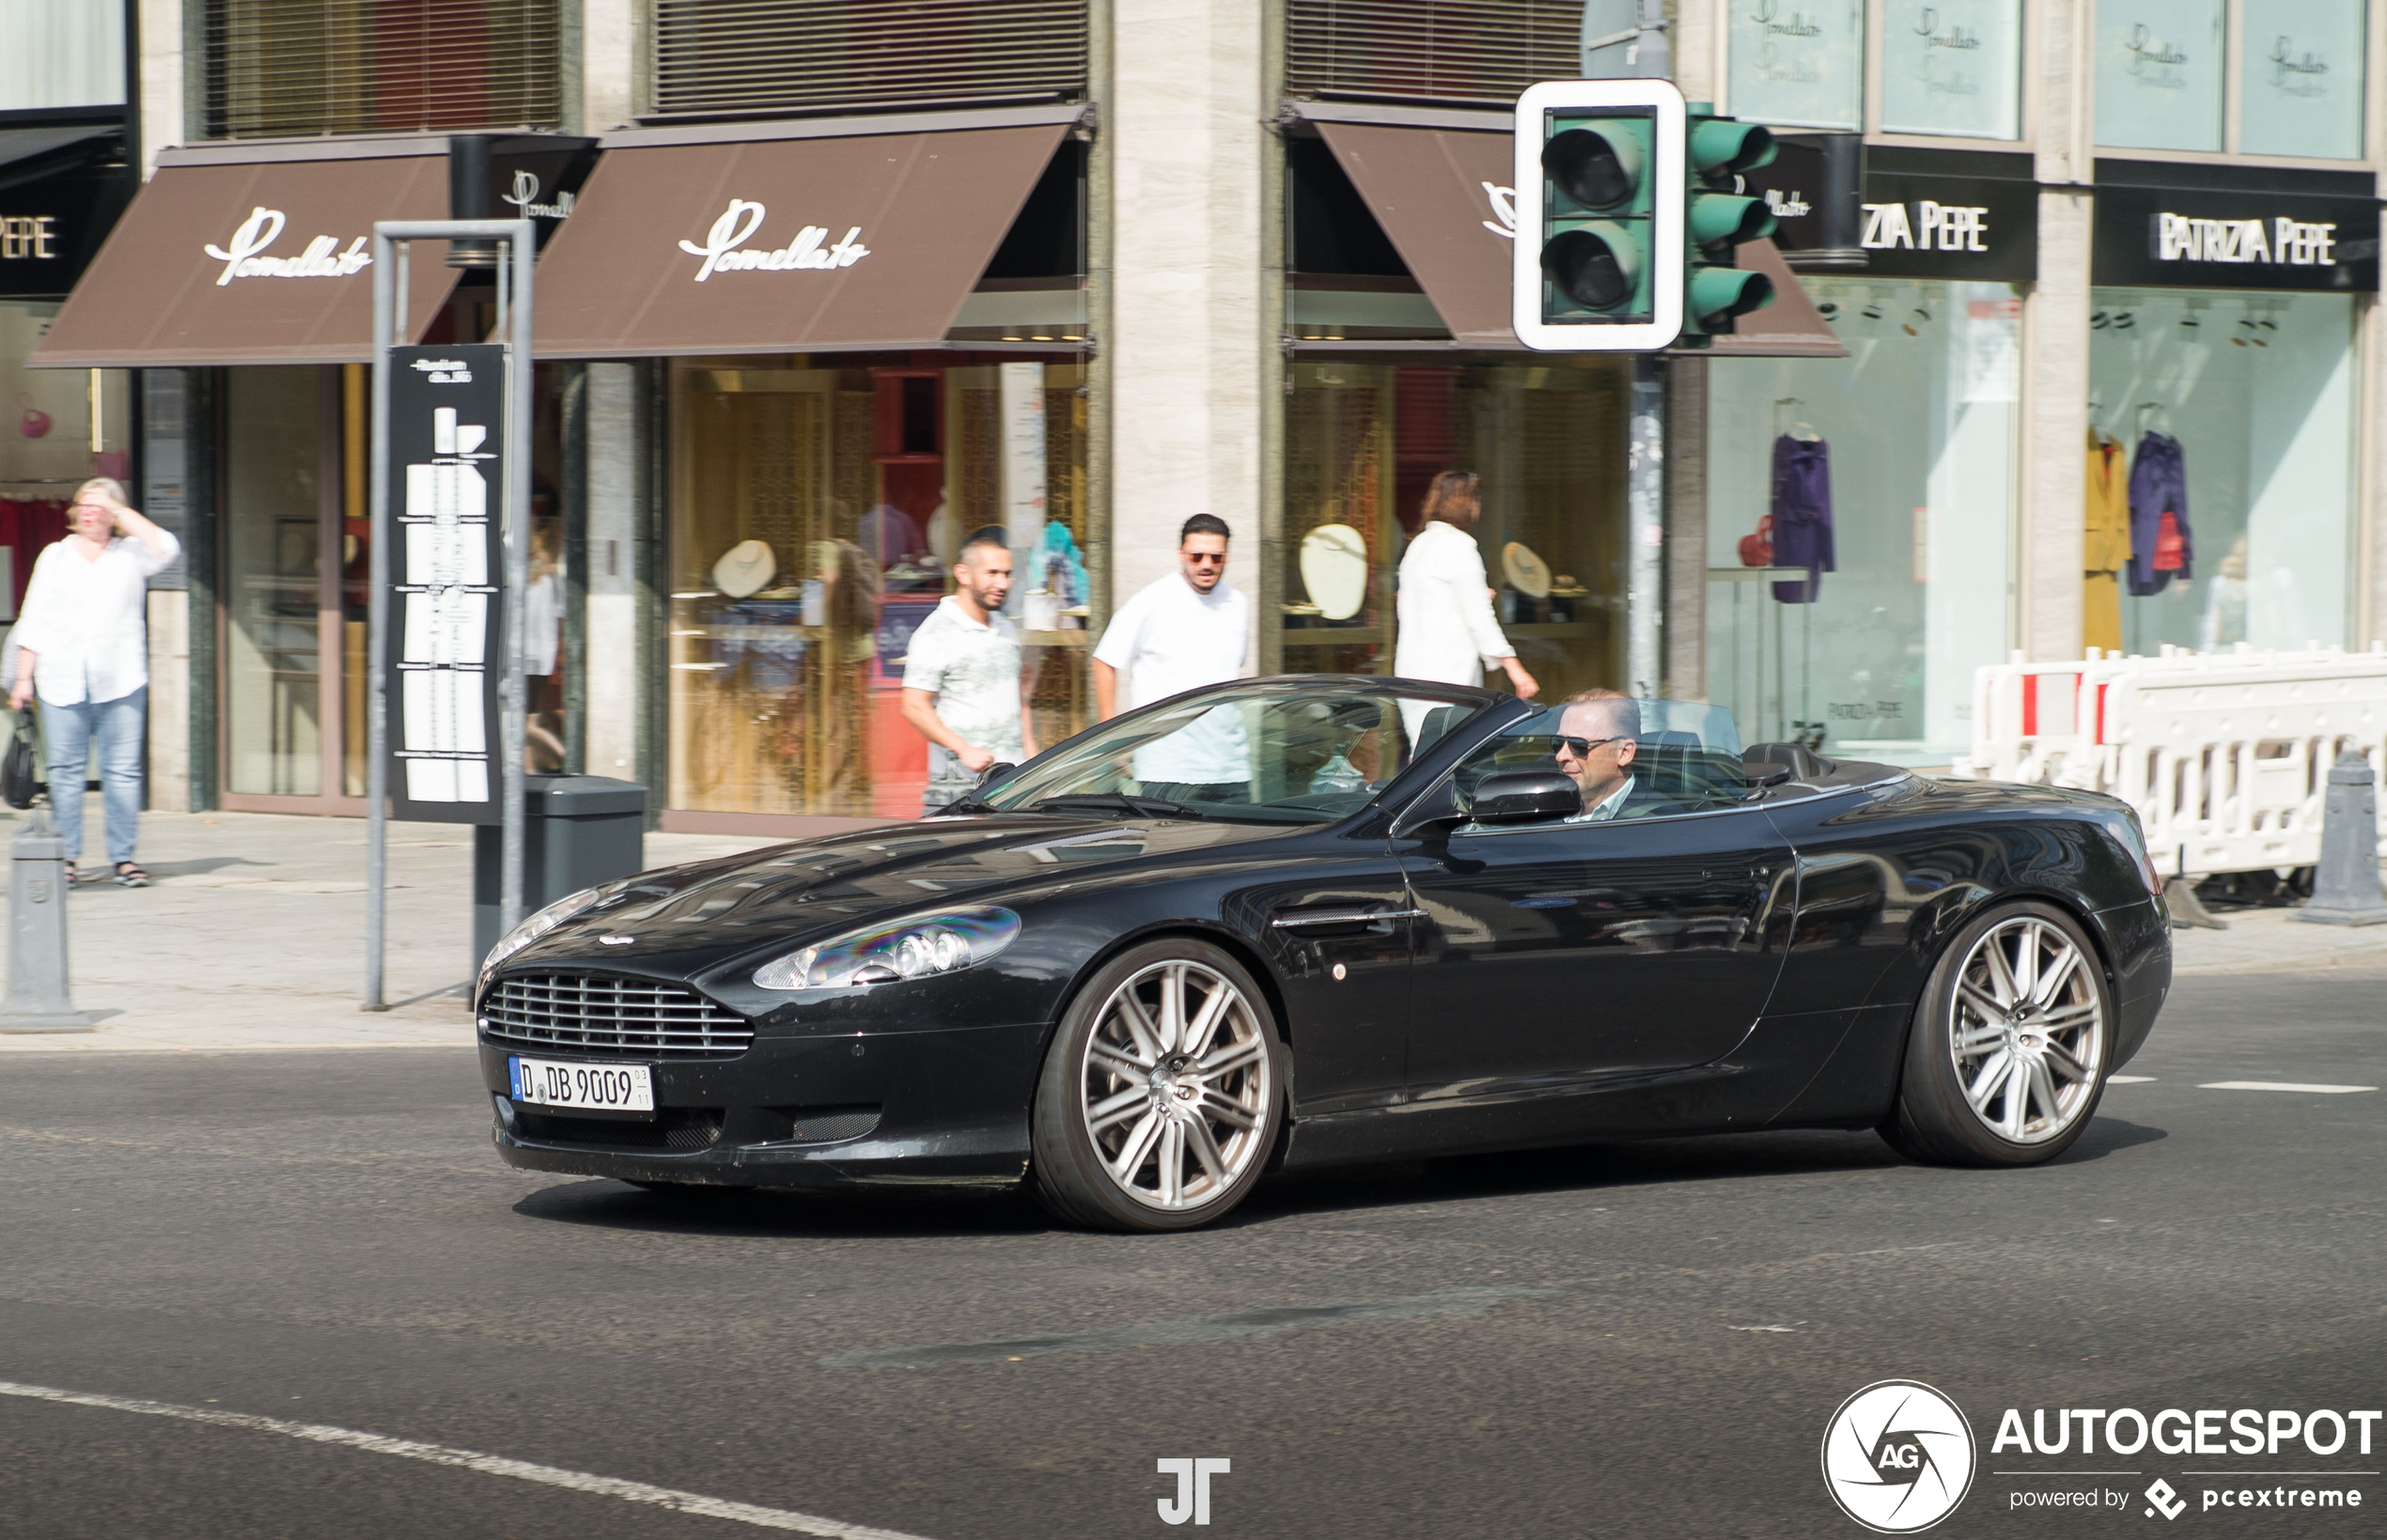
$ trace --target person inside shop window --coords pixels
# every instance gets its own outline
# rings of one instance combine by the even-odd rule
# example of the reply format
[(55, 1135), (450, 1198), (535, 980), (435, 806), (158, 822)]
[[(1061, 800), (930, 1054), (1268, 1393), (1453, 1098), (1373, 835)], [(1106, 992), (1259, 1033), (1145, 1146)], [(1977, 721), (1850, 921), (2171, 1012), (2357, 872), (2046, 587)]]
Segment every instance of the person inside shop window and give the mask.
[(1020, 763), (1037, 753), (1033, 724), (1022, 697), (1020, 640), (1012, 621), (1000, 613), (1012, 583), (1012, 559), (1004, 529), (990, 526), (974, 534), (964, 543), (953, 570), (956, 586), (913, 634), (908, 650), (901, 708), (905, 719), (928, 740), (929, 776), (923, 799), (923, 817), (935, 812), (969, 794), (986, 770), (999, 762)]
[(534, 773), (558, 773), (565, 768), (566, 751), (562, 739), (564, 682), (561, 669), (564, 613), (560, 519), (534, 516), (528, 583), (524, 603), (524, 668), (529, 707), (525, 718), (526, 769)]
[(84, 482), (69, 509), (70, 533), (39, 554), (11, 641), (17, 649), (17, 671), (8, 705), (20, 712), (36, 694), (40, 699), (53, 808), (65, 848), (65, 880), (72, 886), (81, 848), (87, 766), (96, 742), (113, 879), (120, 887), (147, 887), (151, 879), (133, 860), (141, 800), (147, 685), (146, 584), (180, 552), (177, 537), (130, 507), (124, 487), (110, 477)]

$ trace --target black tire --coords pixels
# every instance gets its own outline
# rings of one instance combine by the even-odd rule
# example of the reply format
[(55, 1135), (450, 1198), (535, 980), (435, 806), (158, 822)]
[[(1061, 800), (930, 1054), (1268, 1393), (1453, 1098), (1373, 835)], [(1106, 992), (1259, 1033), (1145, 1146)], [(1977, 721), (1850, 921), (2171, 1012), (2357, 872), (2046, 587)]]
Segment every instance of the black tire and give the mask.
[[(1049, 1212), (1068, 1224), (1119, 1231), (1176, 1232), (1212, 1223), (1240, 1205), (1256, 1185), (1275, 1150), (1284, 1118), (1287, 1052), (1267, 998), (1246, 970), (1226, 951), (1191, 937), (1169, 937), (1132, 947), (1104, 966), (1071, 999), (1047, 1053), (1032, 1114), (1032, 1172), (1036, 1194)], [(1231, 989), (1192, 1056), (1178, 1045), (1135, 1035), (1125, 1002), (1133, 1002), (1146, 1034), (1158, 1032), (1173, 977), (1180, 1014), (1200, 1022), (1218, 985)], [(1122, 1178), (1131, 1144), (1137, 1152)], [(1178, 1173), (1172, 1202), (1169, 1171)]]
[[(1930, 974), (1911, 1022), (1898, 1101), (1879, 1130), (1894, 1149), (1918, 1162), (1975, 1167), (2028, 1166), (2053, 1159), (2075, 1142), (2093, 1118), (2110, 1068), (2116, 1022), (2112, 991), (2099, 954), (2081, 926), (2068, 913), (2042, 902), (2004, 904), (1968, 922), (1952, 939)], [(2042, 1004), (2016, 988), (2021, 966), (2031, 968), (2035, 990), (2058, 970), (2067, 945), (2073, 958)]]

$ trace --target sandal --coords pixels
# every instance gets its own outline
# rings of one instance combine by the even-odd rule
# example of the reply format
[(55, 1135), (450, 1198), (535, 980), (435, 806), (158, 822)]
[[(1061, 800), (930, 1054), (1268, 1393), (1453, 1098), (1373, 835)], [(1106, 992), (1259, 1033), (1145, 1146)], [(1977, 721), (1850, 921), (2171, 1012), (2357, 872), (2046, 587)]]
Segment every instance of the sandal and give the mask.
[(117, 885), (128, 888), (144, 888), (149, 886), (151, 879), (148, 874), (133, 862), (127, 861), (116, 864), (113, 879)]

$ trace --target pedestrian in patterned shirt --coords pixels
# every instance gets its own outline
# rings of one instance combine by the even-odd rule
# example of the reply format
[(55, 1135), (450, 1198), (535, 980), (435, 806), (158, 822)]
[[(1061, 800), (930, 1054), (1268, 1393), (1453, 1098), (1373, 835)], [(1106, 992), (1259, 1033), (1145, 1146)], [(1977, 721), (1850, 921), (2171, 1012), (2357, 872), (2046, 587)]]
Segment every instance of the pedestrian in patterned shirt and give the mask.
[(1037, 753), (1033, 725), (1021, 691), (1021, 648), (1016, 627), (1000, 612), (1012, 582), (1012, 557), (1002, 528), (990, 527), (975, 533), (963, 545), (953, 569), (956, 586), (913, 633), (908, 650), (902, 694), (902, 714), (928, 741), (929, 776), (923, 799), (923, 817), (936, 812), (974, 790), (985, 770), (997, 763), (1020, 763)]

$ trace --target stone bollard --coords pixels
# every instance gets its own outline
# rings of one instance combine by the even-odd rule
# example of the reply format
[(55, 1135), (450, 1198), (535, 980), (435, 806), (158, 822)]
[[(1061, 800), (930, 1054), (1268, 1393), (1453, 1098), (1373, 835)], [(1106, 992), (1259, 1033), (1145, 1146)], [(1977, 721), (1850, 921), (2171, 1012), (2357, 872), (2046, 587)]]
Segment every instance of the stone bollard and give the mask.
[(68, 982), (68, 942), (63, 839), (49, 824), (46, 809), (39, 807), (12, 839), (8, 903), (8, 975), (5, 1006), (0, 1008), (0, 1034), (93, 1032), (92, 1020), (72, 1007)]
[(2313, 898), (2294, 914), (2296, 919), (2317, 924), (2362, 926), (2387, 923), (2387, 896), (2380, 888), (2374, 772), (2363, 754), (2349, 750), (2341, 755), (2328, 773), (2320, 855), (2315, 872)]

